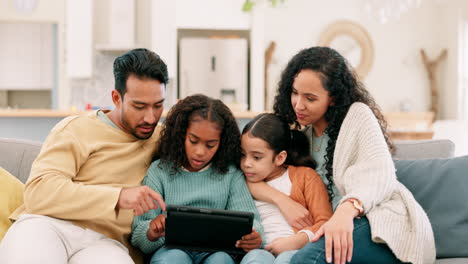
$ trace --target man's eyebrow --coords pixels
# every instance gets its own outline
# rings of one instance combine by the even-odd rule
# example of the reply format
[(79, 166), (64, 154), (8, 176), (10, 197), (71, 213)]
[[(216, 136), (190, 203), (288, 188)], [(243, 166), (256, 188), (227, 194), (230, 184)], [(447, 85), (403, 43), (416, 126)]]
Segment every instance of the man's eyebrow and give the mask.
[[(148, 103), (146, 102), (136, 100), (132, 100), (133, 103), (135, 104), (139, 104), (148, 105)], [(163, 103), (165, 99), (161, 99), (161, 100), (154, 103), (154, 104), (158, 104)]]

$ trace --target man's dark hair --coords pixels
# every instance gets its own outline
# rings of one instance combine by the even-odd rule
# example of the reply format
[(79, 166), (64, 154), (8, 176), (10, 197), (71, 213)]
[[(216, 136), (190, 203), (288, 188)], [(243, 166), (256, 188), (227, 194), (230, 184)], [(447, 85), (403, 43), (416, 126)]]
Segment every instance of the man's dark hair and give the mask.
[(168, 76), (167, 67), (163, 60), (155, 53), (147, 49), (141, 48), (131, 50), (124, 54), (116, 58), (113, 65), (113, 69), (115, 81), (115, 88), (120, 94), (123, 97), (126, 92), (126, 82), (129, 76), (133, 74), (137, 77), (142, 79), (146, 78), (159, 81), (161, 83), (166, 85), (168, 81)]

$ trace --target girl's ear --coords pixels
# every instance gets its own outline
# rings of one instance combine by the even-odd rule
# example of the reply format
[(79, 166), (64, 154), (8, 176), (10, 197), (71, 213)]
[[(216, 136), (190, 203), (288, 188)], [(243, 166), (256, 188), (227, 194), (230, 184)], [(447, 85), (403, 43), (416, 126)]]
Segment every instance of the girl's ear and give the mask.
[(335, 97), (331, 97), (330, 100), (329, 106), (334, 106), (335, 104)]
[(284, 151), (282, 151), (276, 155), (276, 158), (275, 156), (274, 162), (276, 166), (282, 166), (286, 160), (287, 156), (287, 152), (283, 150)]

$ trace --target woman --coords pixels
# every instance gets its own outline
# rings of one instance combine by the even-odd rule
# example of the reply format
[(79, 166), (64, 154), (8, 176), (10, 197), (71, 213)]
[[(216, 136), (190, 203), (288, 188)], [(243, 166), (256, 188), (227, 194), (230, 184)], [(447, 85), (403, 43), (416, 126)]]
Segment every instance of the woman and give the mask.
[[(317, 162), (317, 171), (326, 185), (334, 210), (333, 216), (316, 232), (312, 241), (296, 254), (290, 263), (339, 263), (395, 263), (408, 262), (417, 264), (435, 262), (435, 247), (433, 234), (430, 223), (425, 213), (409, 191), (396, 178), (395, 169), (391, 156), (393, 148), (386, 131), (386, 123), (374, 100), (357, 79), (355, 74), (342, 56), (334, 50), (326, 47), (313, 47), (301, 51), (291, 59), (282, 74), (274, 106), (275, 113), (284, 118), (292, 125), (303, 127), (311, 142), (311, 155)], [(309, 216), (306, 210), (284, 195), (261, 183), (249, 184), (249, 188), (256, 199), (276, 204), (291, 224), (297, 228), (310, 224)]]

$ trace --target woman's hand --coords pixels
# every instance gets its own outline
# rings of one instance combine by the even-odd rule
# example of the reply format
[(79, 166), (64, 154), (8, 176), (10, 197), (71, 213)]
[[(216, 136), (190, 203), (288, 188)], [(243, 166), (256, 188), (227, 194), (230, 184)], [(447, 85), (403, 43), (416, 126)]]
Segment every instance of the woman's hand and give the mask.
[(155, 241), (159, 238), (163, 236), (165, 236), (165, 222), (166, 216), (162, 214), (160, 214), (154, 219), (150, 222), (150, 224), (149, 228), (147, 232), (147, 236), (150, 241)]
[(321, 236), (325, 235), (325, 247), (326, 261), (330, 264), (332, 261), (332, 254), (334, 257), (334, 263), (339, 264), (344, 264), (351, 261), (353, 252), (353, 233), (354, 225), (353, 220), (359, 212), (348, 202), (345, 202), (338, 207), (334, 214), (316, 233), (312, 241), (312, 242), (316, 242)]
[(276, 256), (283, 252), (292, 250), (296, 250), (300, 249), (306, 245), (309, 241), (307, 234), (303, 233), (298, 233), (287, 237), (283, 237), (277, 238), (271, 243), (265, 246), (265, 250), (269, 251), (270, 252)]
[(309, 211), (304, 207), (300, 204), (290, 198), (290, 197), (261, 181), (261, 182), (254, 183), (248, 182), (248, 186), (251, 193), (255, 199), (259, 200), (276, 205), (280, 210), (282, 214), (286, 219), (289, 224), (293, 227), (300, 230), (312, 225), (313, 225), (310, 215)]
[(237, 241), (235, 246), (238, 248), (242, 248), (245, 252), (248, 252), (254, 249), (256, 249), (260, 248), (262, 243), (262, 239), (259, 233), (252, 229), (252, 233), (245, 235), (239, 240)]

